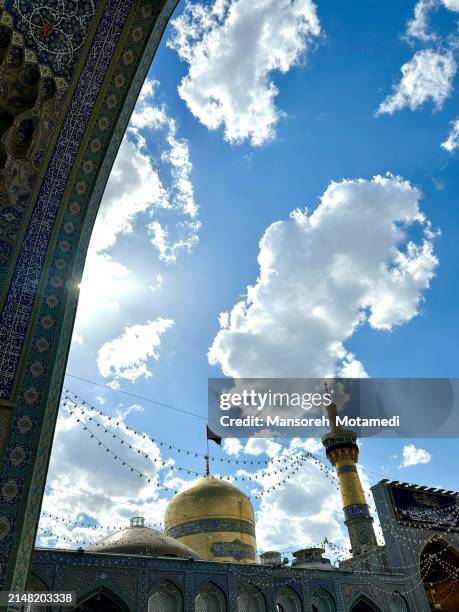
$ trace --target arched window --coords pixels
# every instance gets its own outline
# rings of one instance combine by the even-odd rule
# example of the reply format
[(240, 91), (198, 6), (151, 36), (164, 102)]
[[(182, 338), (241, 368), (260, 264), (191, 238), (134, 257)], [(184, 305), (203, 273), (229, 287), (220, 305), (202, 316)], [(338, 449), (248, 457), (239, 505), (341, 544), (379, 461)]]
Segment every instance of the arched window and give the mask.
[(316, 612), (335, 612), (336, 608), (334, 600), (330, 594), (325, 588), (319, 587), (314, 593), (312, 599), (312, 609)]
[(408, 607), (405, 600), (400, 594), (396, 592), (391, 596), (390, 601), (390, 612), (409, 612)]
[(301, 603), (299, 597), (294, 590), (289, 587), (285, 587), (281, 592), (279, 592), (276, 598), (276, 612), (302, 612), (302, 608)]
[(237, 596), (237, 612), (265, 612), (267, 608), (266, 607), (265, 598), (259, 589), (253, 585), (248, 585), (243, 587)]
[(168, 580), (165, 580), (158, 583), (155, 587), (149, 599), (148, 606), (148, 612), (183, 612), (183, 600), (182, 595), (178, 588), (173, 583)]
[(225, 612), (227, 611), (225, 595), (214, 583), (210, 582), (201, 588), (195, 598), (195, 612)]

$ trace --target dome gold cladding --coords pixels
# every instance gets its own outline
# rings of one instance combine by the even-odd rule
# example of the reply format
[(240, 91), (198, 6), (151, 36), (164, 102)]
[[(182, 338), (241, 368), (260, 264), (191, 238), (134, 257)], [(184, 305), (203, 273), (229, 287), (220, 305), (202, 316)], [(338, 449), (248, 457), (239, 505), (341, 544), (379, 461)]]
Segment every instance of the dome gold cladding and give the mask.
[(175, 496), (170, 503), (166, 511), (165, 520), (166, 533), (194, 549), (203, 559), (210, 560), (250, 563), (256, 561), (255, 517), (251, 503), (247, 496), (232, 484), (210, 476), (205, 476), (197, 481), (188, 489)]

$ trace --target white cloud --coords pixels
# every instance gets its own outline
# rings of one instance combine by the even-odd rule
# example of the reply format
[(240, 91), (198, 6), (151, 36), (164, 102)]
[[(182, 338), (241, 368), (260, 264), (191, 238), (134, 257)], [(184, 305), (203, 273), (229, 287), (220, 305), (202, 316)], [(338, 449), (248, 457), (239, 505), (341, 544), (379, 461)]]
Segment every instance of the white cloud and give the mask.
[(98, 252), (103, 251), (114, 245), (119, 235), (132, 233), (134, 220), (137, 215), (145, 211), (155, 204), (159, 205), (168, 197), (146, 148), (145, 141), (133, 134), (132, 129), (128, 131), (122, 142), (113, 167), (110, 176), (96, 221), (90, 244), (90, 250)]
[(179, 87), (179, 93), (193, 114), (211, 131), (223, 126), (225, 130), (225, 139), (232, 143), (239, 143), (247, 139), (254, 145), (260, 145), (274, 137), (276, 125), (283, 113), (274, 105), (278, 90), (272, 79), (274, 72), (286, 73), (303, 59), (306, 50), (320, 34), (320, 26), (314, 3), (310, 0), (218, 0), (208, 5), (188, 2), (183, 13), (172, 22), (173, 34), (168, 44), (177, 51), (181, 59), (188, 63), (189, 69)]
[(415, 110), (427, 102), (432, 101), (437, 109), (441, 108), (445, 100), (452, 93), (452, 84), (457, 68), (455, 60), (451, 52), (447, 51), (440, 53), (428, 49), (417, 52), (401, 69), (402, 77), (396, 86), (393, 94), (386, 97), (378, 108), (377, 115), (385, 113), (391, 114), (406, 107)]
[(149, 289), (154, 293), (158, 291), (162, 288), (164, 280), (163, 276), (159, 273), (155, 275), (155, 276), (153, 284), (149, 285)]
[[(282, 446), (276, 442), (268, 438), (249, 438), (244, 446), (238, 438), (225, 438), (223, 442), (223, 449), (228, 455), (238, 456), (242, 454), (250, 456), (258, 456), (265, 454), (272, 458), (278, 456), (282, 450)], [(291, 447), (297, 449), (302, 448), (306, 448), (299, 442)], [(300, 440), (296, 438), (295, 440)]]
[(80, 288), (79, 302), (75, 326), (78, 333), (86, 332), (103, 313), (106, 318), (108, 313), (116, 315), (120, 307), (120, 301), (124, 296), (133, 294), (137, 287), (138, 281), (127, 267), (105, 251), (115, 245), (119, 235), (130, 235), (133, 230), (133, 221), (137, 215), (147, 210), (151, 203), (161, 190), (159, 178), (153, 169), (151, 159), (138, 145), (137, 141), (130, 141), (126, 135), (122, 142), (109, 179), (95, 224), (86, 260)]
[[(261, 241), (258, 259), (260, 270), (256, 284), (247, 288), (247, 296), (236, 304), (230, 312), (220, 315), (220, 328), (209, 351), (209, 363), (220, 366), (225, 375), (237, 377), (272, 377), (333, 376), (340, 373), (365, 373), (363, 366), (345, 347), (344, 343), (362, 324), (367, 323), (374, 329), (389, 330), (408, 321), (418, 314), (423, 291), (428, 288), (438, 262), (433, 253), (434, 233), (419, 207), (421, 193), (407, 181), (389, 174), (375, 177), (371, 180), (360, 179), (331, 182), (314, 212), (295, 210), (288, 220), (273, 223), (266, 231)], [(422, 237), (416, 242), (407, 235), (414, 230), (420, 231)]]
[(407, 23), (407, 36), (409, 37), (416, 38), (425, 42), (434, 40), (437, 38), (435, 34), (429, 32), (429, 19), (431, 11), (439, 6), (439, 0), (420, 0), (414, 7), (414, 18)]
[[(175, 120), (168, 115), (165, 105), (159, 105), (155, 98), (158, 83), (147, 80), (143, 87), (129, 124), (126, 136), (123, 140), (110, 176), (95, 226), (90, 248), (95, 251), (100, 252), (115, 244), (118, 235), (132, 233), (134, 220), (138, 214), (148, 211), (150, 215), (157, 216), (161, 210), (167, 211), (170, 228), (169, 233), (173, 233), (173, 227), (178, 227), (177, 245), (168, 243), (168, 250), (174, 253), (174, 257), (168, 256), (167, 261), (174, 261), (181, 249), (190, 250), (198, 241), (197, 235), (200, 225), (197, 219), (198, 210), (190, 177), (192, 166), (189, 156), (189, 149), (187, 140), (177, 138), (177, 128)], [(157, 152), (153, 151), (153, 143), (149, 142), (148, 137), (153, 132), (156, 142), (161, 144)], [(184, 235), (189, 242), (184, 246)], [(192, 234), (192, 241), (188, 234)], [(164, 258), (161, 252), (159, 257)]]
[[(265, 454), (272, 458), (280, 455), (282, 450), (282, 446), (273, 440), (268, 438), (249, 438), (244, 446), (238, 438), (225, 438), (223, 441), (223, 449), (227, 454), (238, 457), (242, 454), (249, 456), (257, 456)], [(296, 437), (290, 440), (290, 448), (293, 450), (303, 450), (313, 454), (323, 449), (320, 439), (314, 438), (308, 438), (304, 439)]]
[(408, 23), (406, 33), (408, 37), (416, 38), (424, 42), (434, 41), (438, 39), (438, 36), (433, 32), (429, 30), (429, 19), (432, 12), (441, 7), (452, 11), (459, 12), (459, 0), (419, 0), (414, 7), (414, 16)]
[(87, 255), (83, 277), (80, 287), (80, 292), (76, 325), (78, 331), (87, 326), (103, 312), (106, 317), (108, 312), (118, 313), (120, 306), (120, 301), (124, 295), (132, 295), (135, 289), (136, 281), (131, 272), (126, 266), (114, 260), (112, 256), (105, 253), (96, 251), (91, 249)]
[[(128, 517), (144, 515), (148, 524), (161, 523), (167, 501), (166, 497), (156, 484), (158, 480), (162, 481), (169, 471), (163, 462), (158, 446), (147, 438), (141, 438), (124, 429), (125, 417), (134, 407), (116, 415), (116, 420), (109, 421), (95, 412), (90, 412), (104, 427), (108, 427), (126, 442), (121, 443), (92, 422), (85, 423), (103, 442), (138, 470), (152, 479), (151, 483), (126, 469), (98, 444), (76, 419), (84, 417), (76, 410), (77, 416), (70, 415), (64, 409), (58, 418), (43, 507), (44, 514), (40, 522), (40, 534), (45, 529), (62, 538), (90, 542), (100, 539), (117, 527), (128, 526)], [(69, 521), (81, 521), (112, 528), (98, 531), (87, 527), (75, 527), (48, 517), (46, 513), (61, 517)], [(39, 545), (56, 545), (55, 537), (40, 535)], [(128, 448), (130, 444), (148, 454), (148, 458)], [(69, 543), (57, 540), (57, 545), (69, 548)]]
[[(438, 111), (453, 90), (453, 80), (457, 70), (457, 63), (455, 58), (458, 48), (458, 39), (456, 34), (443, 35), (430, 30), (430, 21), (431, 13), (441, 8), (455, 12), (459, 12), (459, 0), (420, 0), (415, 4), (413, 17), (407, 24), (406, 35), (407, 39), (416, 39), (425, 43), (435, 43), (438, 50), (426, 49), (417, 52), (410, 61), (402, 66), (402, 77), (400, 81), (394, 88), (394, 93), (386, 97), (375, 114), (391, 113), (406, 107), (415, 110), (429, 101), (434, 103)], [(459, 140), (459, 119), (452, 123), (452, 128), (448, 137), (440, 146), (451, 153), (457, 148)]]
[(278, 443), (270, 439), (266, 438), (249, 438), (246, 444), (243, 452), (248, 455), (253, 455), (258, 456), (262, 454), (265, 454), (272, 458), (273, 457), (279, 456), (282, 450), (282, 446)]
[[(169, 185), (160, 181), (161, 190), (157, 192), (155, 203), (157, 210), (149, 209), (154, 219), (148, 226), (151, 237), (151, 242), (159, 252), (159, 258), (167, 263), (174, 263), (181, 252), (191, 252), (199, 240), (198, 235), (201, 225), (198, 219), (198, 207), (194, 199), (193, 186), (190, 177), (192, 166), (189, 155), (189, 149), (187, 140), (177, 138), (177, 128), (175, 120), (168, 115), (164, 105), (159, 106), (154, 104), (156, 82), (146, 81), (131, 119), (129, 130), (137, 139), (140, 144), (144, 142), (143, 131), (150, 130), (161, 133), (167, 145), (159, 156), (163, 173), (166, 167), (169, 171)], [(167, 211), (167, 218), (172, 217), (174, 223), (159, 221), (159, 213), (161, 208)]]
[(225, 438), (223, 441), (223, 449), (226, 454), (233, 456), (239, 456), (239, 455), (243, 448), (243, 446), (240, 441), (236, 438)]
[[(256, 515), (257, 535), (257, 546), (260, 551), (277, 550), (284, 553), (319, 544), (325, 538), (339, 545), (348, 546), (343, 520), (340, 498), (336, 487), (314, 463), (306, 462), (295, 473), (291, 472), (285, 483), (275, 485), (286, 478), (285, 472), (275, 474), (274, 464), (269, 464), (256, 472), (261, 487), (258, 491), (263, 493)], [(296, 439), (291, 441), (289, 447), (276, 449), (276, 458), (292, 457), (294, 449), (301, 450), (302, 442)], [(258, 439), (254, 441), (268, 444), (269, 440)]]
[(168, 263), (174, 263), (179, 252), (184, 251), (191, 252), (197, 244), (199, 240), (198, 233), (200, 226), (200, 222), (183, 222), (179, 223), (175, 226), (175, 230), (179, 229), (182, 230), (183, 238), (171, 239), (169, 230), (158, 221), (153, 221), (148, 226), (150, 233), (150, 241), (158, 251), (160, 259)]
[(312, 453), (316, 453), (322, 450), (323, 446), (321, 440), (317, 438), (308, 438), (302, 439), (297, 437), (291, 439), (290, 444), (291, 449), (303, 449), (308, 452)]
[(74, 344), (78, 344), (82, 345), (83, 343), (83, 336), (79, 332), (75, 331), (72, 336), (72, 338), (71, 342)]
[(108, 377), (123, 378), (133, 381), (142, 376), (150, 376), (149, 360), (157, 361), (159, 348), (162, 334), (174, 325), (172, 320), (158, 318), (143, 325), (139, 324), (125, 327), (121, 336), (104, 344), (98, 351), (97, 362), (101, 376)]
[[(139, 280), (124, 264), (117, 261), (115, 254), (106, 252), (115, 246), (119, 237), (133, 235), (136, 220), (144, 213), (155, 220), (145, 224), (151, 236), (151, 242), (158, 251), (159, 259), (168, 263), (173, 263), (181, 252), (190, 252), (198, 242), (200, 224), (190, 176), (192, 168), (187, 140), (178, 138), (176, 121), (168, 115), (165, 104), (159, 104), (156, 99), (157, 83), (147, 80), (139, 97), (126, 134), (122, 142), (110, 175), (94, 227), (82, 280), (76, 326), (78, 332), (93, 323), (93, 319), (119, 310), (122, 299), (139, 289)], [(156, 240), (150, 224), (155, 224), (164, 231), (161, 245)], [(156, 278), (158, 289), (161, 275), (157, 274)], [(154, 137), (150, 143), (149, 136)]]
[(457, 12), (459, 12), (459, 0), (442, 0), (443, 5), (448, 9)]
[(403, 452), (403, 463), (398, 467), (403, 468), (420, 464), (426, 464), (430, 462), (432, 458), (432, 454), (423, 449), (415, 447), (415, 444), (404, 445)]
[(459, 119), (455, 119), (451, 124), (451, 128), (448, 137), (441, 145), (446, 151), (451, 152), (455, 151), (459, 146)]
[[(132, 300), (138, 301), (147, 284), (142, 274), (134, 274), (124, 262), (117, 261), (116, 245), (122, 235), (128, 239), (136, 233), (146, 232), (158, 253), (158, 262), (173, 263), (181, 253), (191, 251), (197, 243), (200, 224), (190, 176), (192, 168), (187, 141), (178, 137), (176, 122), (168, 113), (165, 105), (158, 103), (156, 92), (158, 83), (147, 80), (142, 89), (126, 134), (122, 142), (112, 170), (96, 221), (88, 252), (84, 273), (80, 287), (80, 296), (75, 328), (75, 339), (84, 336), (87, 342), (98, 342), (98, 347), (107, 337), (113, 337), (125, 322)], [(104, 376), (122, 377), (134, 380), (140, 376), (150, 374), (148, 359), (156, 360), (159, 337), (172, 322), (161, 318), (143, 325), (126, 327), (121, 337), (104, 344), (98, 352), (99, 369)], [(149, 286), (151, 291), (160, 290), (164, 278), (154, 263), (150, 268), (155, 282)], [(101, 336), (101, 328), (94, 323), (104, 317), (107, 336)], [(146, 216), (142, 229), (137, 224), (142, 215)], [(162, 235), (161, 244), (156, 238), (154, 228)]]

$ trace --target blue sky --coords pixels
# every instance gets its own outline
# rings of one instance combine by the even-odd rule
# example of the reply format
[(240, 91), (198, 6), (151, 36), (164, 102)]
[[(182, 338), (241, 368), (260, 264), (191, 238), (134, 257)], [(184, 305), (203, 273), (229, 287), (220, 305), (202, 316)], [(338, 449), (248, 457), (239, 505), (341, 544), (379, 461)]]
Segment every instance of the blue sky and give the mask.
[[(454, 0), (433, 2), (319, 1), (230, 0), (180, 5), (165, 34), (114, 167), (95, 228), (82, 287), (68, 374), (113, 387), (108, 389), (68, 377), (65, 384), (98, 409), (151, 436), (199, 452), (205, 451), (205, 420), (121, 394), (121, 390), (206, 417), (208, 376), (236, 375), (320, 376), (364, 372), (373, 377), (455, 377), (457, 359), (457, 213), (459, 124), (458, 97), (455, 87), (458, 5)], [(59, 420), (44, 505), (45, 510), (95, 524), (101, 514), (120, 525), (135, 510), (158, 522), (170, 493), (142, 486), (96, 446), (73, 417), (63, 410)], [(286, 550), (318, 542), (324, 536), (345, 544), (336, 490), (311, 466), (257, 503), (260, 547)], [(361, 456), (366, 486), (383, 476), (451, 489), (458, 486), (451, 460), (457, 440), (391, 440), (363, 440)], [(316, 441), (296, 442), (291, 450), (264, 442), (211, 449), (216, 456), (243, 459), (274, 457), (303, 448), (322, 454)], [(203, 460), (174, 454), (150, 443), (147, 452), (200, 472)], [(260, 241), (268, 230), (261, 254), (276, 272), (276, 278), (258, 284)], [(183, 473), (158, 471), (160, 482), (180, 488), (186, 485)], [(227, 327), (219, 323), (219, 314), (231, 311), (242, 299), (244, 314)], [(60, 528), (61, 537), (90, 539), (89, 531)], [(285, 518), (285, 504), (292, 508), (290, 534), (275, 526)], [(399, 266), (403, 287), (380, 269)], [(409, 259), (396, 259), (394, 251), (406, 256), (409, 239), (419, 248)], [(246, 300), (248, 285), (255, 286), (255, 309)], [(403, 226), (403, 237), (394, 242), (392, 228)], [(332, 256), (345, 255), (346, 266), (339, 268)], [(350, 281), (361, 274), (365, 281), (357, 288)], [(147, 462), (141, 469), (151, 473), (157, 468)], [(41, 543), (60, 544), (53, 538), (41, 538)], [(303, 211), (295, 221), (289, 214), (296, 209)], [(220, 468), (229, 475), (239, 466)], [(43, 516), (43, 529), (53, 525)]]

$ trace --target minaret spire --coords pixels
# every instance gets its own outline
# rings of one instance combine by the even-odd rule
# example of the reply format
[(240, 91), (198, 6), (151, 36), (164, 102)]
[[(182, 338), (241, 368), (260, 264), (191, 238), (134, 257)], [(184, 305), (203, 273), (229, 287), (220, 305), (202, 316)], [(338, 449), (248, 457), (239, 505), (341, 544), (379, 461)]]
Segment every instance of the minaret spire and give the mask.
[[(351, 430), (341, 428), (336, 426), (337, 406), (333, 403), (326, 408), (331, 431), (322, 437), (322, 442), (326, 450), (327, 458), (336, 469), (339, 481), (339, 485), (346, 527), (347, 527), (351, 544), (351, 549), (353, 556), (359, 555), (377, 545), (376, 538), (373, 527), (373, 522), (365, 496), (356, 465), (358, 461), (359, 450), (356, 433)], [(325, 387), (328, 393), (328, 388), (325, 382)]]
[[(335, 432), (337, 428), (336, 423), (337, 409), (336, 405), (332, 402), (326, 409), (328, 418), (330, 423), (331, 432)], [(327, 394), (330, 394), (326, 380), (324, 383), (325, 390)]]

